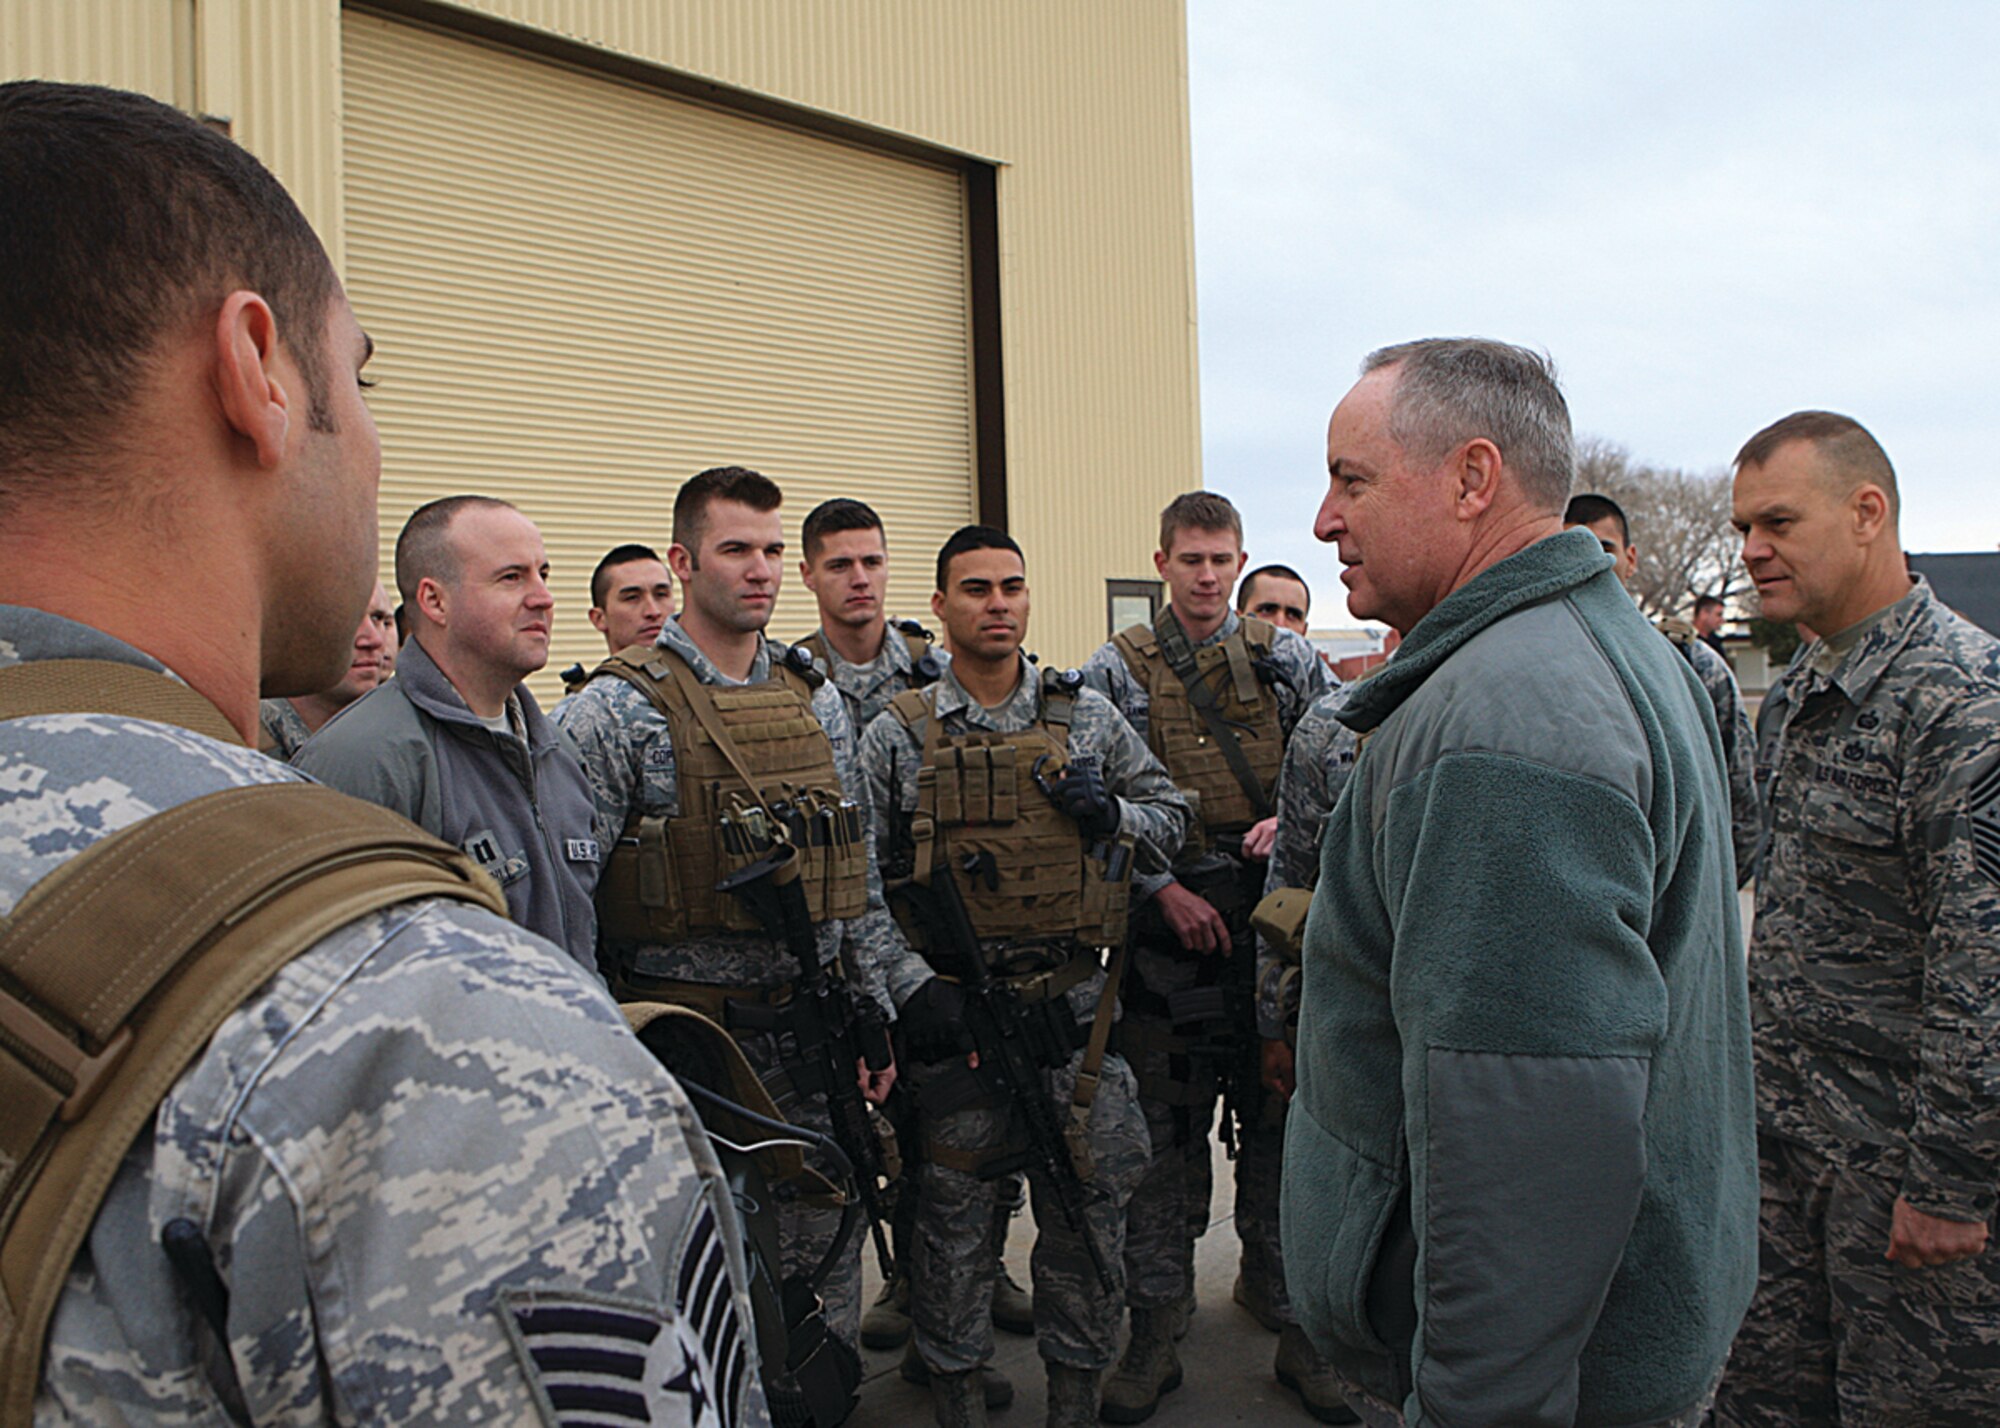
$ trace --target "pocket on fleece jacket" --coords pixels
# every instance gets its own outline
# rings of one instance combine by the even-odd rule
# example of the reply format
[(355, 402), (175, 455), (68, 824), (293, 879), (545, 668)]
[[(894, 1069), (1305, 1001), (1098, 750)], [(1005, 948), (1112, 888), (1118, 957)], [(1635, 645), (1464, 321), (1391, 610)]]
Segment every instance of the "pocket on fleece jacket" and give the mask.
[(1390, 1217), (1407, 1186), (1406, 1175), (1359, 1153), (1320, 1126), (1296, 1098), (1286, 1118), (1281, 1235), (1292, 1302), (1303, 1326), (1316, 1339), (1341, 1343), (1378, 1357), (1391, 1352), (1375, 1332), (1366, 1309), (1367, 1292)]

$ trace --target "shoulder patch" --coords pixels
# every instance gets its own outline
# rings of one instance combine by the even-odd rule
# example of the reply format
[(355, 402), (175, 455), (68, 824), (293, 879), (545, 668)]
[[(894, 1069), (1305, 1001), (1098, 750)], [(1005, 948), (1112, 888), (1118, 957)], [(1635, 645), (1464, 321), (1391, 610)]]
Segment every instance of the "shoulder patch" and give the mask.
[(732, 1428), (740, 1419), (742, 1370), (736, 1376), (736, 1392), (731, 1393), (729, 1371), (710, 1357), (693, 1316), (603, 1296), (526, 1290), (503, 1295), (500, 1313), (545, 1423), (554, 1428), (605, 1428), (611, 1425), (688, 1425), (692, 1428)]
[(2000, 764), (1996, 764), (1969, 790), (1968, 799), (1974, 862), (1977, 868), (1994, 882), (2000, 883)]

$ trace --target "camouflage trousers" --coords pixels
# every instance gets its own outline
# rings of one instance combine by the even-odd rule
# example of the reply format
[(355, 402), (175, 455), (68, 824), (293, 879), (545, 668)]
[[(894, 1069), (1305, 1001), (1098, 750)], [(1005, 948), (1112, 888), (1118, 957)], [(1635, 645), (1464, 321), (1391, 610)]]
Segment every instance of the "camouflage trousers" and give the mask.
[[(778, 1236), (782, 1275), (811, 1273), (838, 1233), (842, 1212), (837, 1208), (802, 1205), (793, 1200), (778, 1200)], [(772, 1036), (757, 1032), (738, 1032), (735, 1037), (755, 1073), (772, 1089), (781, 1115), (787, 1122), (831, 1136), (832, 1124), (823, 1095), (802, 1098), (788, 1091), (788, 1082), (779, 1069), (778, 1046)], [(835, 1335), (858, 1350), (862, 1289), (861, 1251), (868, 1238), (865, 1227), (855, 1233), (848, 1250), (821, 1288), (828, 1327)], [(840, 1183), (831, 1166), (815, 1154), (808, 1154), (808, 1163)]]
[(1185, 1044), (1168, 1022), (1128, 1010), (1118, 1028), (1119, 1043), (1135, 1074), (1152, 1152), (1146, 1171), (1133, 1194), (1127, 1217), (1125, 1246), (1126, 1302), (1134, 1308), (1158, 1309), (1179, 1304), (1192, 1287), (1194, 1244), (1207, 1223), (1213, 1184), (1211, 1137), (1217, 1098), (1216, 1078), (1209, 1060), (1174, 1049)]
[(1279, 1227), (1279, 1202), (1282, 1180), (1285, 1103), (1267, 1089), (1261, 1099), (1260, 1115), (1252, 1125), (1239, 1131), (1239, 1147), (1235, 1167), (1234, 1221), (1241, 1244), (1240, 1270), (1249, 1287), (1267, 1299), (1282, 1322), (1295, 1322), (1287, 1293)]
[(1728, 1428), (1818, 1428), (1921, 1428), (1925, 1425), (1991, 1425), (2000, 1420), (2000, 1262), (1991, 1248), (1980, 1258), (1927, 1269), (1906, 1269), (1884, 1259), (1900, 1177), (1893, 1167), (1838, 1165), (1802, 1145), (1760, 1133), (1760, 1271), (1757, 1292), (1734, 1346), (1717, 1401), (1715, 1422)]
[[(1086, 1187), (1085, 1225), (1113, 1278), (1114, 1290), (1104, 1290), (1080, 1234), (1067, 1225), (1046, 1172), (1030, 1166), (1027, 1181), (1037, 1234), (1030, 1260), (1037, 1348), (1044, 1360), (1071, 1367), (1101, 1370), (1116, 1358), (1123, 1294), (1120, 1272), (1126, 1205), (1149, 1157), (1146, 1131), (1130, 1069), (1116, 1054), (1107, 1056), (1089, 1120), (1095, 1174)], [(917, 1352), (932, 1372), (963, 1372), (987, 1363), (994, 1349), (990, 1306), (997, 1260), (989, 1249), (999, 1188), (994, 1181), (926, 1158), (917, 1173), (920, 1193), (911, 1276), (911, 1308)], [(1016, 1119), (1004, 1103), (993, 1102), (930, 1118), (925, 1128), (927, 1143), (957, 1152), (1000, 1152), (1009, 1146)], [(1066, 1120), (1081, 1051), (1060, 1071), (1043, 1076), (1060, 1119)], [(920, 1087), (924, 1067), (909, 1072)]]

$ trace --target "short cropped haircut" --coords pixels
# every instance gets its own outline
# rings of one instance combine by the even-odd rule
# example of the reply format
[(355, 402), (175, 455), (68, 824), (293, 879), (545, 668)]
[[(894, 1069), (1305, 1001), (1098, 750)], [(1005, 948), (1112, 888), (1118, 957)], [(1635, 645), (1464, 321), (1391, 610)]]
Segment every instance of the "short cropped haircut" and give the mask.
[(1631, 542), (1629, 521), (1622, 507), (1610, 497), (1595, 492), (1575, 496), (1569, 502), (1563, 518), (1567, 526), (1589, 526), (1608, 518), (1615, 521), (1619, 534), (1620, 543), (1629, 546)]
[(395, 575), (399, 596), (406, 605), (416, 603), (418, 584), (426, 577), (444, 586), (452, 584), (462, 575), (458, 557), (449, 540), (449, 528), (458, 513), (469, 508), (518, 510), (508, 501), (480, 495), (462, 494), (436, 499), (417, 508), (408, 519), (398, 537), (395, 554)]
[(1310, 586), (1305, 578), (1294, 569), (1286, 565), (1271, 563), (1256, 568), (1243, 577), (1238, 587), (1237, 610), (1241, 612), (1248, 609), (1251, 590), (1258, 579), (1267, 576), (1296, 582), (1305, 590), (1308, 604), (1311, 598)]
[(778, 510), (782, 502), (782, 492), (774, 482), (756, 471), (744, 467), (726, 466), (707, 469), (698, 473), (682, 485), (674, 504), (672, 539), (698, 560), (708, 507), (719, 499), (734, 502), (759, 512)]
[(884, 530), (883, 522), (875, 510), (863, 502), (850, 498), (834, 498), (820, 504), (806, 516), (802, 530), (803, 557), (809, 563), (814, 560), (825, 539), (832, 535), (849, 531)]
[(272, 309), (282, 340), (303, 374), (307, 423), (314, 430), (332, 430), (323, 329), (338, 282), (319, 239), (282, 185), (248, 151), (194, 119), (148, 97), (92, 86), (26, 81), (0, 85), (0, 505), (26, 495), (85, 495), (91, 469), (115, 451), (133, 393), (166, 336), (207, 316), (236, 288), (255, 290)]
[(660, 561), (659, 555), (651, 547), (636, 543), (627, 543), (615, 547), (599, 561), (592, 574), (590, 587), (592, 608), (602, 608), (608, 593), (609, 572), (613, 567), (638, 560)]
[(1851, 417), (1832, 412), (1809, 410), (1790, 414), (1753, 435), (1738, 453), (1733, 464), (1737, 468), (1766, 465), (1783, 445), (1797, 440), (1811, 443), (1829, 480), (1829, 488), (1843, 497), (1865, 483), (1880, 486), (1887, 497), (1891, 522), (1899, 516), (1900, 497), (1895, 471), (1884, 450), (1868, 430)]
[(1226, 496), (1205, 490), (1182, 494), (1174, 499), (1162, 512), (1160, 520), (1159, 549), (1163, 552), (1170, 552), (1172, 539), (1181, 530), (1227, 531), (1235, 536), (1240, 547), (1242, 540), (1242, 527), (1239, 513)]
[(1698, 595), (1694, 603), (1694, 613), (1699, 614), (1711, 607), (1719, 610), (1725, 608), (1724, 602), (1721, 598), (1711, 594)]
[(1426, 463), (1440, 462), (1457, 446), (1480, 437), (1492, 441), (1534, 507), (1553, 513), (1563, 510), (1574, 482), (1575, 454), (1570, 415), (1551, 359), (1526, 348), (1482, 338), (1424, 339), (1379, 349), (1364, 359), (1363, 376), (1390, 367), (1397, 369), (1388, 422), (1391, 439), (1413, 459)]
[(984, 549), (994, 549), (1010, 551), (1021, 557), (1025, 570), (1025, 556), (1020, 547), (1009, 535), (992, 526), (976, 524), (960, 528), (944, 544), (938, 553), (936, 569), (937, 591), (945, 592), (950, 562), (958, 555)]

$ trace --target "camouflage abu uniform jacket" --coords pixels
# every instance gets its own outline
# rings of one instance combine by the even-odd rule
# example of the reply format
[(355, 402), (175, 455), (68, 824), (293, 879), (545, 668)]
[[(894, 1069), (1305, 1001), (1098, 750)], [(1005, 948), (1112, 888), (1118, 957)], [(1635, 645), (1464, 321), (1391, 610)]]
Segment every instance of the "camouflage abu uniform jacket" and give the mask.
[[(1100, 756), (1106, 787), (1120, 801), (1120, 833), (1129, 832), (1135, 840), (1135, 883), (1141, 870), (1162, 876), (1192, 823), (1190, 809), (1144, 741), (1103, 697), (1089, 688), (1078, 689), (1068, 735), (1069, 754)], [(871, 793), (877, 846), (906, 831), (899, 823), (917, 811), (922, 744), (891, 712), (873, 720), (864, 738), (861, 759)], [(1041, 689), (1038, 671), (1024, 657), (1019, 664), (1023, 675), (1008, 700), (996, 708), (983, 707), (966, 692), (949, 667), (934, 685), (934, 711), (944, 733), (961, 734), (980, 731), (1004, 734), (1024, 732), (1040, 722)], [(1068, 991), (1071, 1006), (1080, 1017), (1092, 1017), (1102, 982), (1100, 973)], [(929, 967), (918, 959), (914, 980), (892, 984), (899, 1001), (930, 975)], [(1032, 787), (1024, 796), (1041, 797)]]
[[(1312, 889), (1318, 881), (1322, 830), (1351, 774), (1358, 749), (1357, 735), (1335, 717), (1351, 689), (1342, 685), (1317, 699), (1299, 720), (1289, 740), (1277, 788), (1277, 830), (1264, 887), (1266, 893), (1285, 887)], [(1295, 965), (1260, 936), (1256, 978), (1258, 1035), (1267, 1040), (1283, 1040), (1298, 1010), (1298, 979), (1284, 974)]]
[[(589, 1310), (617, 1343), (653, 1423), (764, 1422), (740, 1239), (713, 1153), (681, 1091), (629, 1033), (612, 1001), (563, 953), (504, 919), (451, 902), (417, 901), (365, 917), (328, 936), (248, 998), (174, 1087), (126, 1157), (57, 1304), (35, 1409), (35, 1423), (556, 1423), (564, 1375), (535, 1359), (568, 1308)], [(157, 810), (221, 789), (305, 780), (264, 755), (162, 724), (105, 715), (59, 715), (0, 722), (0, 914), (68, 857)], [(86, 627), (33, 610), (0, 606), (0, 663), (83, 657), (161, 668), (141, 652)], [(217, 1343), (159, 1245), (163, 1225), (180, 1217), (199, 1225), (226, 1294), (227, 1344)], [(721, 1290), (702, 1292), (718, 1259)], [(611, 1347), (590, 1333), (565, 1342)]]
[(1902, 1196), (1923, 1213), (1967, 1221), (1990, 1219), (2000, 1187), (2000, 642), (1950, 613), (1919, 578), (1911, 592), (1851, 635), (1809, 645), (1766, 698), (1758, 721), (1768, 840), (1760, 875), (1750, 965), (1760, 1125), (1842, 1163), (1864, 1163), (1900, 1180)]
[[(882, 648), (875, 659), (862, 665), (848, 663), (825, 639), (823, 626), (805, 638), (812, 643), (816, 663), (838, 689), (845, 702), (858, 738), (899, 693), (927, 682), (917, 676), (908, 641), (897, 620), (888, 621)], [(940, 667), (948, 665), (951, 657), (943, 648), (935, 646), (929, 651)]]
[(266, 753), (281, 762), (289, 762), (297, 751), (313, 734), (290, 701), (284, 698), (261, 699), (259, 709), (260, 727), (265, 741), (269, 746)]
[(1755, 740), (1736, 680), (1726, 660), (1698, 637), (1681, 647), (1713, 705), (1720, 734), (1731, 809), (1731, 832), (1739, 889), (1752, 878), (1762, 824), (1755, 773)]
[[(676, 761), (668, 721), (639, 690), (622, 680), (606, 677), (594, 680), (557, 710), (559, 722), (577, 746), (596, 801), (595, 836), (602, 847), (613, 848), (634, 811), (672, 818), (680, 813)], [(645, 975), (734, 987), (778, 986), (792, 979), (797, 969), (786, 947), (755, 934), (714, 934), (668, 946), (610, 947), (614, 962), (628, 959)], [(873, 846), (867, 849), (867, 909), (859, 919), (826, 922), (816, 930), (822, 963), (835, 963), (844, 949), (860, 989), (877, 998), (891, 1018), (895, 1010), (886, 987), (914, 985), (929, 976), (921, 960), (908, 948), (885, 906)], [(833, 761), (845, 794), (868, 812), (868, 791), (856, 761), (855, 736), (840, 692), (830, 681), (815, 692), (812, 707), (831, 744)], [(733, 684), (686, 635), (677, 618), (668, 620), (656, 642), (682, 658), (704, 684)], [(769, 680), (773, 661), (786, 647), (764, 639), (745, 683)]]

